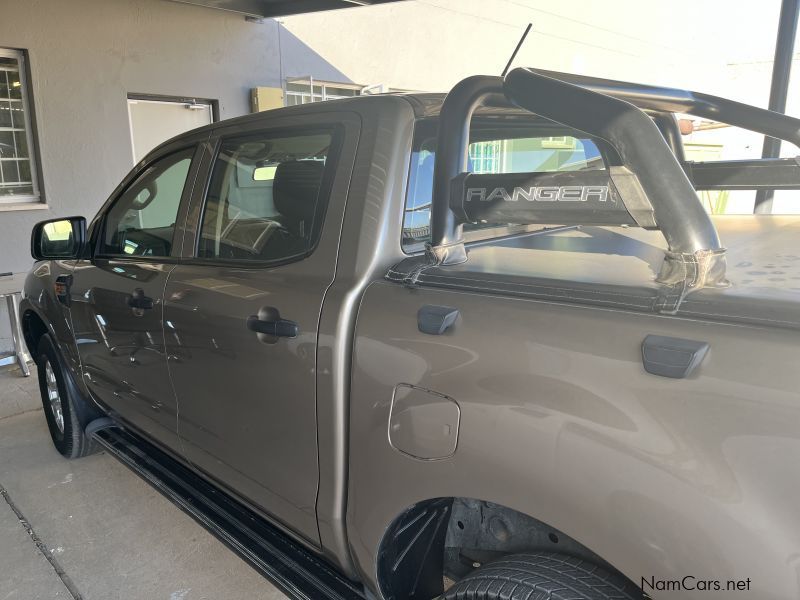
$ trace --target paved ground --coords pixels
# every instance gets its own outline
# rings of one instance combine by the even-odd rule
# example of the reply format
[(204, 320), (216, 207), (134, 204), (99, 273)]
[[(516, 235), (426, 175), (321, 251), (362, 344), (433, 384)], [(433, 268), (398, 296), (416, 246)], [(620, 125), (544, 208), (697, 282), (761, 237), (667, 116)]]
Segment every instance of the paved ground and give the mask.
[(0, 600), (77, 599), (127, 600), (280, 599), (284, 596), (206, 531), (114, 459), (102, 453), (74, 461), (66, 461), (52, 447), (40, 404), (35, 370), (27, 380), (15, 369), (0, 369), (0, 559)]

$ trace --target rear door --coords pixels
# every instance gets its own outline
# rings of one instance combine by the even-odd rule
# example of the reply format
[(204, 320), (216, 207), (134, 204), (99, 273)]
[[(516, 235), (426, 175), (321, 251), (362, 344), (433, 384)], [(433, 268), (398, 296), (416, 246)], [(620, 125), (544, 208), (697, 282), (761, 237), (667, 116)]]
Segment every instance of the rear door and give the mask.
[(177, 450), (177, 407), (169, 379), (164, 350), (162, 323), (162, 296), (167, 277), (181, 248), (186, 209), (201, 151), (197, 141), (189, 140), (166, 147), (114, 194), (92, 225), (94, 257), (76, 263), (70, 287), (70, 311), (81, 361), (84, 381), (92, 393), (114, 413), (170, 449)]
[(358, 136), (358, 121), (348, 114), (335, 113), (269, 123), (256, 131), (234, 127), (221, 130), (206, 192), (193, 203), (191, 222), (198, 224), (192, 244), (186, 245), (184, 262), (172, 271), (165, 293), (165, 331), (170, 370), (180, 406), (180, 435), (187, 458), (199, 469), (255, 507), (272, 515), (311, 541), (318, 543), (315, 503), (318, 481), (316, 406), (316, 374), (318, 326), (324, 295), (334, 276), (343, 212)]

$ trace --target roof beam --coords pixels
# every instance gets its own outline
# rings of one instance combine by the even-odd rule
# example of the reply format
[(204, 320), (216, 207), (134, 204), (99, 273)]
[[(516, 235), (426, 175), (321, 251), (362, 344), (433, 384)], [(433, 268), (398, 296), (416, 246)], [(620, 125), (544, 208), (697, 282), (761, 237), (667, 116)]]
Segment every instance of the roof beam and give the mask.
[(313, 12), (362, 6), (369, 6), (404, 0), (172, 0), (172, 1), (239, 13), (247, 16), (259, 18), (271, 18)]

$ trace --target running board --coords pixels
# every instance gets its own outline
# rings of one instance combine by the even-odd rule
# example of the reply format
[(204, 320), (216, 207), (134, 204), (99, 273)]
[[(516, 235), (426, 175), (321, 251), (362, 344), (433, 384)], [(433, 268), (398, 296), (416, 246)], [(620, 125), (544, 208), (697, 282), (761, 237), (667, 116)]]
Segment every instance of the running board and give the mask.
[(365, 600), (363, 589), (337, 572), (333, 567), (241, 504), (142, 438), (117, 426), (111, 426), (106, 422), (89, 434), (107, 451), (136, 473), (229, 547), (290, 598), (301, 600)]

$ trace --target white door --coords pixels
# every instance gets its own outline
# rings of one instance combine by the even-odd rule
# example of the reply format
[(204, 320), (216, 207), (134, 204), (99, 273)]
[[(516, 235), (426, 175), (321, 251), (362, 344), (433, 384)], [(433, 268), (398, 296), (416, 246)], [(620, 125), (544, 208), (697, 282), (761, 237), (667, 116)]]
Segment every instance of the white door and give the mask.
[(132, 144), (134, 164), (138, 163), (148, 152), (166, 140), (189, 130), (212, 123), (213, 119), (212, 106), (208, 103), (180, 101), (148, 100), (128, 99), (128, 107)]

